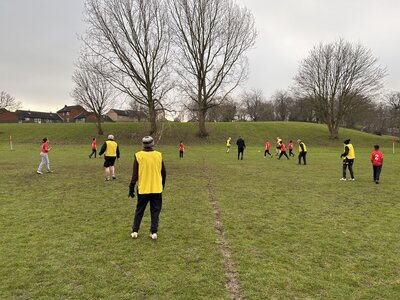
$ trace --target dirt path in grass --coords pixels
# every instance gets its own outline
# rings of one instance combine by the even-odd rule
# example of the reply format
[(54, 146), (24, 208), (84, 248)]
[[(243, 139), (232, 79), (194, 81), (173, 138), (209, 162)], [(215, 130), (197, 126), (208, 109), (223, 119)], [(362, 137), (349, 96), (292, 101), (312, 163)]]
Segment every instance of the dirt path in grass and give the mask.
[(237, 271), (233, 260), (231, 255), (231, 251), (225, 237), (224, 227), (222, 222), (220, 208), (219, 210), (218, 202), (214, 194), (212, 182), (208, 167), (204, 159), (203, 161), (203, 171), (204, 175), (207, 179), (207, 183), (209, 200), (212, 204), (215, 222), (215, 229), (218, 235), (219, 247), (223, 257), (224, 258), (225, 272), (227, 279), (226, 287), (232, 299), (238, 300), (245, 299), (241, 294), (239, 282), (237, 278)]

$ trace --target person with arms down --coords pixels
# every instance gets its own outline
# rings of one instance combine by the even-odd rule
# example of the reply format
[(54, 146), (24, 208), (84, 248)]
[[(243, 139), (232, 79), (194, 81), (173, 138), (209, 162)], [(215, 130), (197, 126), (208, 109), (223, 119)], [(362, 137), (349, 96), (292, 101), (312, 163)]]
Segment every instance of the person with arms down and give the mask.
[(299, 145), (298, 166), (299, 165), (301, 165), (301, 159), (303, 159), (303, 164), (306, 165), (306, 162), (307, 148), (305, 144), (302, 140), (298, 139), (297, 141)]
[(379, 145), (375, 145), (374, 147), (374, 151), (371, 153), (370, 157), (373, 168), (373, 179), (376, 184), (379, 184), (381, 169), (382, 171), (383, 159), (383, 154), (379, 149)]
[(49, 142), (47, 138), (43, 138), (42, 143), (42, 145), (40, 155), (41, 161), (39, 165), (36, 173), (41, 175), (42, 174), (42, 168), (45, 167), (46, 167), (47, 171), (47, 173), (52, 173), (51, 169), (50, 168), (50, 162), (48, 157), (48, 153), (51, 149), (51, 147), (49, 147)]
[(227, 146), (226, 153), (228, 153), (230, 152), (231, 144), (231, 137), (229, 137), (226, 142), (226, 148)]
[(341, 179), (339, 180), (344, 181), (346, 181), (346, 171), (348, 167), (350, 174), (351, 177), (350, 180), (353, 181), (355, 180), (354, 175), (353, 169), (353, 165), (355, 157), (355, 152), (354, 148), (352, 144), (350, 144), (350, 139), (346, 139), (344, 142), (344, 151), (340, 156), (343, 160), (343, 175)]
[(147, 205), (150, 201), (151, 226), (150, 229), (150, 238), (156, 240), (158, 237), (159, 216), (162, 208), (162, 193), (165, 187), (166, 175), (166, 169), (160, 152), (154, 150), (154, 139), (150, 136), (145, 136), (142, 140), (143, 150), (136, 153), (134, 158), (132, 178), (129, 187), (129, 197), (134, 198), (135, 196), (135, 186), (137, 182), (137, 202), (135, 214), (132, 227), (131, 238), (136, 239), (139, 231), (141, 222)]
[(183, 158), (184, 154), (185, 146), (183, 142), (184, 141), (180, 141), (179, 150), (179, 157), (182, 158)]
[(295, 155), (293, 153), (293, 143), (291, 139), (289, 142), (289, 146), (288, 144), (289, 148), (289, 156), (290, 156), (294, 157)]
[(110, 179), (110, 174), (112, 178), (112, 179), (116, 179), (115, 173), (115, 169), (114, 165), (116, 160), (120, 158), (120, 153), (118, 144), (115, 141), (115, 139), (113, 135), (108, 135), (108, 140), (103, 144), (101, 149), (99, 153), (99, 156), (104, 155), (105, 181), (109, 181)]
[(264, 158), (266, 158), (267, 153), (270, 157), (271, 158), (272, 158), (272, 154), (270, 152), (270, 141), (268, 140), (266, 140), (264, 155)]
[(97, 145), (96, 138), (93, 137), (91, 145), (92, 152), (91, 153), (89, 156), (90, 160), (93, 155), (94, 155), (94, 158), (96, 158), (97, 150)]
[(245, 142), (241, 136), (240, 135), (236, 143), (236, 144), (238, 147), (238, 161), (240, 156), (241, 158), (239, 159), (243, 160), (244, 149), (246, 148)]

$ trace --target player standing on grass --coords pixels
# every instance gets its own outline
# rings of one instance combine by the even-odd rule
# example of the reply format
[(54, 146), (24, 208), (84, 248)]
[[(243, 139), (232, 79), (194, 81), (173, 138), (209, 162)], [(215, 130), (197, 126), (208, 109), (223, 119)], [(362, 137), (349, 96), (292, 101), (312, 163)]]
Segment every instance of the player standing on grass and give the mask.
[(96, 138), (93, 138), (92, 141), (91, 146), (92, 152), (89, 156), (90, 160), (93, 155), (94, 155), (94, 158), (96, 158), (97, 150), (97, 145)]
[(303, 157), (303, 162), (305, 166), (306, 164), (306, 162), (307, 148), (305, 144), (302, 140), (298, 139), (297, 141), (299, 145), (299, 150), (298, 161), (298, 165), (301, 165), (301, 160)]
[(269, 140), (266, 140), (264, 155), (264, 158), (266, 158), (266, 154), (267, 154), (271, 157), (269, 158), (272, 158), (272, 156), (270, 152), (270, 144)]
[(242, 161), (243, 160), (243, 156), (244, 150), (246, 147), (245, 142), (241, 136), (240, 135), (236, 143), (236, 144), (238, 147), (238, 161), (240, 156)]
[(182, 158), (183, 158), (184, 154), (185, 145), (184, 145), (183, 141), (180, 141), (179, 150), (179, 157)]
[(288, 144), (289, 148), (289, 156), (294, 156), (292, 157), (296, 156), (293, 154), (293, 143), (291, 139), (289, 142), (289, 146)]
[(115, 169), (114, 165), (116, 160), (120, 158), (120, 153), (118, 144), (115, 142), (114, 137), (113, 135), (108, 135), (108, 140), (103, 144), (99, 154), (100, 157), (104, 152), (104, 160), (105, 176), (105, 180), (108, 181), (110, 180), (110, 173), (112, 178), (112, 179), (116, 179), (115, 173)]
[(276, 156), (279, 156), (281, 151), (281, 147), (280, 149), (282, 140), (280, 137), (277, 137), (276, 142)]
[(159, 222), (159, 217), (162, 206), (162, 192), (165, 186), (166, 176), (166, 172), (161, 153), (153, 150), (154, 144), (154, 139), (150, 136), (145, 136), (142, 140), (143, 150), (136, 153), (134, 158), (132, 178), (129, 187), (129, 197), (135, 198), (135, 186), (138, 181), (137, 190), (138, 198), (132, 229), (131, 237), (135, 239), (138, 237), (141, 221), (147, 205), (150, 201), (151, 226), (150, 231), (150, 238), (156, 241)]
[(230, 152), (231, 144), (231, 137), (229, 137), (226, 142), (226, 146), (227, 148), (226, 153), (229, 153)]
[(354, 148), (352, 144), (350, 144), (350, 139), (346, 139), (344, 142), (344, 152), (340, 155), (343, 160), (343, 175), (341, 179), (340, 180), (344, 181), (348, 180), (346, 178), (346, 170), (348, 167), (351, 177), (351, 181), (355, 181), (353, 170), (353, 165), (355, 157), (355, 153)]
[(36, 173), (39, 174), (43, 174), (42, 172), (42, 168), (45, 167), (46, 167), (48, 173), (52, 173), (52, 172), (50, 168), (50, 162), (48, 157), (48, 153), (51, 149), (51, 147), (49, 147), (49, 142), (47, 138), (43, 138), (42, 142), (42, 146), (40, 154), (41, 161), (39, 165)]
[(289, 158), (286, 152), (286, 147), (282, 140), (280, 142), (280, 153), (278, 159), (279, 161), (280, 159), (283, 155), (289, 160)]
[(370, 157), (373, 168), (373, 179), (376, 184), (379, 184), (380, 174), (382, 169), (383, 161), (383, 155), (381, 151), (379, 151), (379, 145), (375, 145), (374, 147), (374, 151), (371, 153)]

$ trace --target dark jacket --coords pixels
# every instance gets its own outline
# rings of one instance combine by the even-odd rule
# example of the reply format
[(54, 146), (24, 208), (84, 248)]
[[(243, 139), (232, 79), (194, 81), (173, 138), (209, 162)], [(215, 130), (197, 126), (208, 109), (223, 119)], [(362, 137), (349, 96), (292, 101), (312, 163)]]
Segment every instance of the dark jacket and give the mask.
[(237, 148), (244, 149), (246, 146), (244, 140), (241, 138), (239, 138), (236, 143), (236, 145), (239, 147)]

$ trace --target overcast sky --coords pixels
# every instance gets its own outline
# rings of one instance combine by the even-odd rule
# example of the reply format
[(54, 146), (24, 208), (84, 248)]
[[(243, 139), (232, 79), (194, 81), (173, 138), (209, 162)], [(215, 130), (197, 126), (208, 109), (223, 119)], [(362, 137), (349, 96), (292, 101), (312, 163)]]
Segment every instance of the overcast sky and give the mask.
[[(312, 47), (322, 42), (331, 42), (341, 37), (348, 41), (361, 43), (372, 51), (373, 55), (378, 58), (379, 64), (387, 68), (388, 72), (385, 89), (400, 91), (400, 0), (394, 0), (265, 0), (237, 0), (238, 3), (250, 9), (255, 17), (258, 35), (255, 47), (248, 54), (250, 75), (244, 87), (262, 90), (268, 99), (276, 90), (288, 88), (293, 82), (293, 78), (297, 71), (299, 62), (307, 56)], [(86, 25), (82, 21), (84, 0), (0, 0), (0, 91), (6, 91), (23, 103), (23, 109), (46, 111), (56, 111), (62, 108), (64, 104), (71, 105), (75, 101), (69, 96), (73, 86), (71, 78), (80, 46), (77, 36), (83, 33)]]

